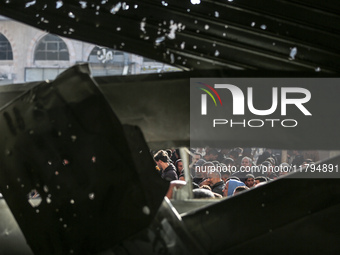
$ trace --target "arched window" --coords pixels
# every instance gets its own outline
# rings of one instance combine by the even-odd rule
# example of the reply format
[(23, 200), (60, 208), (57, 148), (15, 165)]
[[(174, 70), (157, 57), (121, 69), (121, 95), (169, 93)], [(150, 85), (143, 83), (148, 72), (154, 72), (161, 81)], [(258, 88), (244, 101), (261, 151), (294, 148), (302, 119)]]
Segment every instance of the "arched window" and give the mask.
[(34, 58), (34, 60), (45, 61), (68, 61), (69, 59), (69, 54), (67, 46), (63, 40), (59, 37), (51, 34), (48, 34), (42, 38), (37, 45), (35, 49)]
[(0, 33), (0, 60), (13, 60), (13, 57), (12, 48), (9, 41), (8, 40), (4, 35)]

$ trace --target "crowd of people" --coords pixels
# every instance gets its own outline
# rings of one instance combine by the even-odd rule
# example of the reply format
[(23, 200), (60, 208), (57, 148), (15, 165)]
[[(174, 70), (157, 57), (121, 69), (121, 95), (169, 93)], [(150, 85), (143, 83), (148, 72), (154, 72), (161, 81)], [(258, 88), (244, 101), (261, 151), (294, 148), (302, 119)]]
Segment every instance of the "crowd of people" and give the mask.
[[(191, 150), (191, 158), (189, 168), (189, 172), (191, 176), (194, 198), (217, 198), (228, 197), (264, 184), (287, 174), (306, 164), (313, 164), (316, 158), (305, 158), (301, 151), (291, 151), (288, 158), (289, 162), (283, 162), (269, 149), (264, 149), (260, 155), (254, 155), (254, 149), (248, 148), (219, 149), (211, 148), (197, 148)], [(154, 160), (156, 164), (156, 168), (159, 172), (162, 178), (171, 182), (169, 191), (167, 195), (171, 199), (173, 187), (179, 188), (186, 184), (184, 166), (179, 154), (178, 150), (159, 150), (154, 155)]]

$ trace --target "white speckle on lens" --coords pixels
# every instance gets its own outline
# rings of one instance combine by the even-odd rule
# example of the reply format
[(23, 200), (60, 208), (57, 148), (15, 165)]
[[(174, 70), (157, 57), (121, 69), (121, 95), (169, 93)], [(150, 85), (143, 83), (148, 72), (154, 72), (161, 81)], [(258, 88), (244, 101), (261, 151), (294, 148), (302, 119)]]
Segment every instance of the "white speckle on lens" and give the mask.
[(129, 5), (126, 4), (126, 2), (123, 2), (122, 7), (123, 10), (128, 10), (129, 9)]
[(215, 11), (215, 17), (218, 18), (219, 16), (219, 12), (217, 11)]
[(61, 1), (56, 1), (56, 9), (58, 9), (63, 6), (63, 2)]
[(155, 42), (157, 46), (158, 45), (165, 40), (165, 37), (164, 36), (156, 38)]
[(199, 0), (191, 0), (191, 4), (196, 5), (196, 4), (200, 4), (202, 2)]
[(71, 138), (72, 142), (75, 142), (77, 138), (77, 136), (75, 135), (71, 135)]
[(173, 53), (171, 53), (170, 56), (170, 62), (172, 65), (175, 61), (175, 58)]
[(207, 30), (209, 29), (209, 25), (205, 25), (204, 27), (206, 31)]
[(72, 198), (70, 201), (71, 204), (74, 204), (75, 202)]
[(181, 49), (184, 49), (185, 47), (185, 42), (182, 42), (180, 46)]
[(290, 60), (294, 60), (297, 53), (297, 49), (298, 48), (294, 47), (293, 48), (292, 47), (290, 51), (289, 58)]
[(27, 8), (31, 6), (36, 4), (36, 1), (34, 0), (35, 1), (27, 2), (25, 5), (26, 9)]
[(164, 1), (161, 2), (163, 6), (168, 6), (168, 3)]
[(117, 31), (121, 31), (121, 27), (117, 27), (116, 29)]
[(266, 30), (267, 26), (264, 24), (263, 24), (259, 27), (263, 30)]
[(79, 1), (79, 5), (80, 4), (82, 9), (88, 8), (87, 7), (87, 2), (83, 1)]
[(150, 210), (148, 206), (144, 206), (142, 209), (143, 213), (147, 215), (150, 215)]
[(94, 155), (91, 159), (92, 163), (95, 163), (96, 161), (96, 157)]
[(321, 68), (320, 67), (316, 67), (315, 70), (316, 72), (320, 72), (321, 70)]
[(117, 4), (112, 7), (110, 11), (112, 14), (116, 14), (120, 9), (122, 5), (121, 2), (118, 2)]
[(219, 56), (220, 53), (217, 49), (214, 54), (216, 57)]
[(51, 202), (52, 202), (50, 198), (48, 197), (47, 196), (46, 201), (49, 205)]
[(44, 192), (46, 192), (47, 194), (48, 190), (49, 190), (47, 185), (44, 185), (43, 188)]
[(89, 199), (92, 200), (94, 200), (95, 196), (95, 194), (94, 193), (90, 193), (89, 195)]
[(68, 15), (70, 18), (75, 18), (75, 15), (71, 12), (69, 12)]
[(254, 27), (256, 23), (254, 21), (253, 23), (252, 21), (251, 26)]

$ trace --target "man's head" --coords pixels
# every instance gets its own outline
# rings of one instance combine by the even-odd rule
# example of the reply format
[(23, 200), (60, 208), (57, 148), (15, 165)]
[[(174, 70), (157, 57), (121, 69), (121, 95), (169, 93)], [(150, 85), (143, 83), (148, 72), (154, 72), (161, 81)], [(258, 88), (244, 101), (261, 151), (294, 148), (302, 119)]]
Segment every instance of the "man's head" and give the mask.
[(192, 156), (192, 163), (194, 164), (199, 160), (203, 157), (202, 156), (200, 153), (195, 152)]
[(248, 165), (249, 167), (252, 166), (252, 159), (248, 157), (243, 157), (241, 161), (241, 166), (247, 167)]
[(245, 185), (249, 188), (253, 187), (255, 184), (255, 180), (254, 175), (250, 174), (247, 174), (245, 177), (245, 182), (244, 180)]
[(229, 157), (233, 159), (235, 161), (238, 159), (239, 155), (239, 153), (237, 151), (233, 150), (229, 152)]
[(239, 193), (249, 189), (247, 186), (240, 186), (236, 187), (233, 193), (233, 195), (235, 195)]
[(235, 164), (235, 162), (232, 158), (228, 157), (226, 159), (225, 157), (222, 161), (222, 163), (223, 163), (227, 166), (234, 166)]
[(203, 177), (203, 165), (207, 162), (203, 159), (201, 159), (197, 161), (194, 165), (195, 178), (196, 177)]
[(181, 173), (184, 167), (183, 168), (183, 163), (181, 159), (179, 159), (175, 162), (175, 166), (178, 172)]
[(222, 181), (220, 172), (216, 171), (210, 171), (209, 173), (208, 171), (207, 177), (211, 184), (213, 185), (221, 181)]
[(209, 161), (213, 161), (217, 159), (218, 157), (218, 151), (216, 149), (212, 148), (207, 148), (206, 151), (206, 155), (204, 157), (205, 160)]
[(267, 178), (263, 176), (259, 176), (255, 178), (255, 185), (259, 184), (261, 182), (267, 182)]
[(154, 156), (154, 159), (158, 167), (162, 170), (169, 166), (170, 160), (170, 159), (167, 152), (163, 150), (159, 150)]

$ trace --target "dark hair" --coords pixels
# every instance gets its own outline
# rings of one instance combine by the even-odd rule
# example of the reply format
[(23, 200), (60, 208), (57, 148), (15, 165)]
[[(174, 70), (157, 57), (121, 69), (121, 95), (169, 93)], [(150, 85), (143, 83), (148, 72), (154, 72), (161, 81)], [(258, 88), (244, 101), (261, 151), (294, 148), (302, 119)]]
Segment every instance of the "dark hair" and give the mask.
[(193, 192), (194, 198), (198, 199), (207, 198), (215, 198), (215, 197), (212, 191), (206, 189), (202, 189), (200, 188), (198, 189), (193, 189)]
[(238, 152), (234, 150), (229, 152), (229, 156), (231, 156), (237, 159), (239, 156), (239, 152)]
[(154, 156), (154, 159), (156, 162), (160, 160), (165, 163), (169, 163), (170, 161), (170, 159), (166, 151), (162, 150), (158, 151)]
[(178, 171), (178, 163), (183, 161), (181, 160), (183, 159), (178, 159), (177, 161), (176, 159), (175, 166)]
[(226, 165), (230, 164), (234, 165), (235, 162), (232, 158), (228, 157), (226, 159), (225, 157), (222, 161), (222, 163), (226, 164)]
[(202, 154), (198, 152), (194, 152), (193, 154), (195, 155), (199, 155), (200, 157), (201, 158), (202, 158)]
[(237, 192), (239, 192), (244, 191), (250, 189), (248, 187), (244, 186), (239, 186), (235, 188), (234, 193)]
[(170, 149), (166, 149), (166, 151), (168, 155), (169, 158), (173, 157), (172, 156), (172, 151)]
[(247, 174), (245, 177), (246, 181), (249, 177), (250, 178), (256, 179), (255, 178), (253, 174)]
[(267, 178), (263, 176), (259, 176), (255, 178), (255, 180), (259, 180), (261, 182), (267, 182)]
[(314, 161), (311, 159), (305, 159), (304, 162), (306, 162), (308, 164), (314, 164)]
[(206, 151), (206, 155), (218, 155), (219, 154), (217, 150), (214, 148), (207, 148)]

